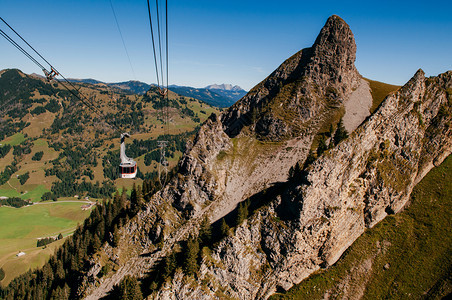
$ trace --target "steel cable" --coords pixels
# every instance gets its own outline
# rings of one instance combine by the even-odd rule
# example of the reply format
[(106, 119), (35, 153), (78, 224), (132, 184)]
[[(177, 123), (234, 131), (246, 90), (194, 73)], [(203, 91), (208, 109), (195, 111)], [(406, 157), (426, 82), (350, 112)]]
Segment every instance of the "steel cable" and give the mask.
[[(105, 120), (105, 116), (100, 109), (97, 108), (95, 104), (86, 97), (80, 90), (76, 88), (74, 84), (65, 77), (55, 68), (35, 49), (16, 31), (2, 18), (0, 17), (1, 20), (27, 45), (43, 60), (56, 72), (64, 79), (64, 81), (77, 91), (81, 96), (81, 97), (69, 88), (60, 80), (54, 79), (59, 83), (65, 88), (73, 95), (77, 98), (90, 109), (94, 111), (100, 118), (104, 123), (110, 126), (115, 129), (120, 131), (121, 129), (115, 124), (110, 123)], [(50, 72), (41, 64), (30, 54), (25, 50), (16, 42), (2, 30), (0, 28), (0, 34), (6, 39), (33, 62), (41, 68), (44, 72)]]

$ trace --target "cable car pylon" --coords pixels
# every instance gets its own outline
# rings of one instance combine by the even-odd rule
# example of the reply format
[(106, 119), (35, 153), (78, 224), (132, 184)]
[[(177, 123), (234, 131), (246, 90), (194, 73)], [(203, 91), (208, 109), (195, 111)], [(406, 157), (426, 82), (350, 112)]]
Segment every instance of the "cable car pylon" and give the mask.
[(160, 140), (158, 141), (157, 141), (159, 149), (160, 149), (160, 162), (158, 167), (159, 179), (160, 185), (163, 187), (166, 183), (168, 175), (168, 167), (169, 163), (166, 159), (166, 148), (168, 144), (168, 140)]
[(160, 150), (160, 160), (158, 168), (158, 175), (160, 184), (162, 187), (166, 184), (168, 177), (168, 171), (169, 163), (166, 158), (166, 149), (169, 143), (170, 142), (164, 138), (169, 134), (168, 123), (168, 94), (168, 89), (162, 89), (158, 86), (158, 91), (164, 104), (162, 107), (162, 117), (164, 132), (163, 139), (157, 141), (158, 146)]

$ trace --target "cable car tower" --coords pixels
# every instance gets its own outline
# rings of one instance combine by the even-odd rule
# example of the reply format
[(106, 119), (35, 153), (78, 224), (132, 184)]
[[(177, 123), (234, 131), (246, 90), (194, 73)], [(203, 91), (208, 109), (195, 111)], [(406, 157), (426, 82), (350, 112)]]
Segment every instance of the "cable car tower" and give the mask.
[(163, 186), (166, 184), (168, 171), (168, 167), (169, 163), (166, 159), (165, 147), (166, 148), (168, 144), (168, 141), (164, 140), (160, 140), (158, 141), (157, 141), (159, 149), (160, 149), (160, 162), (158, 167), (159, 179), (161, 186)]

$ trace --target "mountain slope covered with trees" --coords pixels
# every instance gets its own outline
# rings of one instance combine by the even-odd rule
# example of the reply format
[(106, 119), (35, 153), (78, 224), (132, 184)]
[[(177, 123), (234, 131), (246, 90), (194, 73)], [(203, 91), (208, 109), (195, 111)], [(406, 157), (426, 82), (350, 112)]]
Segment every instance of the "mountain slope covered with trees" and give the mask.
[[(218, 110), (200, 101), (178, 95), (170, 92), (168, 101), (162, 101), (154, 87), (143, 95), (132, 94), (100, 84), (74, 83), (80, 95), (84, 95), (98, 108), (94, 111), (82, 103), (61, 84), (55, 81), (48, 83), (44, 78), (25, 74), (16, 69), (0, 70), (0, 189), (1, 205), (17, 207), (49, 200), (79, 201), (83, 199), (97, 199), (110, 198), (117, 189), (125, 187), (130, 190), (134, 182), (140, 184), (157, 176), (160, 156), (157, 140), (166, 139), (168, 143), (166, 153), (170, 168), (174, 167), (185, 149), (185, 143), (194, 136), (198, 126), (212, 113)], [(119, 136), (120, 130), (131, 134), (131, 139), (127, 140), (126, 154), (137, 161), (139, 173), (136, 180), (119, 179)], [(0, 259), (13, 260), (12, 249), (0, 254)], [(167, 105), (169, 124), (165, 129), (162, 109)], [(13, 241), (18, 252), (24, 244), (19, 237)], [(11, 268), (6, 267), (6, 280), (10, 280)], [(78, 211), (73, 213), (78, 221), (82, 216)], [(10, 240), (0, 238), (0, 242), (12, 244)], [(8, 233), (4, 232), (3, 237), (9, 237)], [(6, 213), (7, 207), (0, 207)], [(73, 224), (69, 217), (67, 224)], [(39, 257), (39, 265), (44, 261)], [(31, 263), (36, 264), (34, 260), (30, 257)], [(25, 223), (24, 230), (28, 230)]]

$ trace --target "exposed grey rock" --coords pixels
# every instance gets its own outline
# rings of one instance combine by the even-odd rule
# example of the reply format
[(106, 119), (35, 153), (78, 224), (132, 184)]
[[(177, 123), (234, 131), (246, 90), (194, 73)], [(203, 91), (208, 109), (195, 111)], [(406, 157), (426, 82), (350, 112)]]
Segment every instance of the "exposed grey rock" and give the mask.
[[(450, 105), (446, 90), (452, 88), (452, 70), (435, 78), (425, 79), (422, 71), (418, 71), (411, 81), (396, 93), (388, 97), (376, 113), (346, 140), (327, 152), (309, 167), (303, 184), (292, 187), (294, 197), (300, 204), (297, 218), (282, 221), (284, 215), (277, 214), (284, 202), (277, 198), (265, 209), (261, 210), (237, 229), (235, 235), (227, 238), (215, 249), (212, 257), (219, 263), (210, 266), (205, 262), (201, 268), (208, 271), (199, 278), (214, 278), (227, 287), (232, 296), (242, 299), (257, 299), (269, 297), (278, 287), (287, 289), (304, 279), (315, 270), (335, 263), (341, 255), (364, 231), (366, 227), (372, 227), (389, 213), (395, 213), (401, 210), (406, 203), (415, 184), (433, 165), (433, 161), (440, 163), (452, 150), (452, 132), (451, 115), (437, 115), (442, 105)], [(435, 152), (431, 147), (433, 133), (439, 142)], [(243, 249), (254, 249), (243, 256)]]
[(372, 104), (372, 97), (370, 88), (369, 83), (365, 80), (361, 78), (361, 82), (359, 86), (356, 90), (352, 92), (349, 98), (345, 103), (345, 113), (343, 117), (343, 123), (346, 130), (351, 133), (370, 115), (370, 111)]
[[(350, 30), (345, 22), (337, 16), (331, 16), (313, 46), (296, 53), (241, 100), (221, 116), (212, 115), (202, 127), (182, 158), (178, 176), (153, 197), (147, 207), (121, 229), (123, 234), (118, 248), (103, 247), (103, 255), (117, 262), (120, 267), (116, 273), (95, 285), (88, 277), (83, 291), (91, 299), (102, 297), (128, 273), (142, 278), (163, 257), (175, 249), (178, 242), (196, 233), (204, 214), (214, 221), (229, 213), (242, 201), (253, 195), (260, 208), (230, 235), (222, 240), (210, 254), (204, 256), (197, 280), (178, 271), (172, 280), (151, 295), (151, 299), (216, 299), (224, 296), (242, 299), (265, 299), (278, 288), (287, 289), (319, 269), (333, 264), (366, 228), (373, 226), (388, 214), (397, 213), (406, 205), (413, 187), (432, 167), (442, 162), (452, 151), (451, 103), (452, 71), (427, 79), (421, 70), (403, 87), (385, 99), (379, 109), (337, 146), (327, 151), (295, 179), (288, 181), (288, 169), (305, 159), (315, 136), (332, 112), (340, 110), (362, 81), (354, 66), (356, 47)], [(101, 262), (94, 259), (92, 276)], [(273, 191), (267, 196), (264, 191)]]
[(339, 16), (332, 16), (327, 21), (312, 47), (300, 51), (287, 60), (268, 77), (260, 83), (223, 115), (222, 120), (226, 132), (232, 137), (237, 136), (245, 126), (253, 125), (255, 131), (262, 139), (275, 141), (299, 134), (305, 129), (315, 127), (312, 123), (317, 121), (325, 109), (331, 109), (331, 107), (339, 107), (360, 84), (360, 76), (354, 65), (356, 57), (356, 46), (353, 34), (347, 24)]

